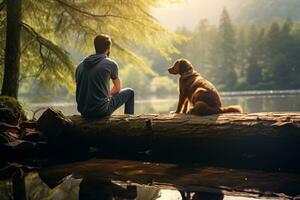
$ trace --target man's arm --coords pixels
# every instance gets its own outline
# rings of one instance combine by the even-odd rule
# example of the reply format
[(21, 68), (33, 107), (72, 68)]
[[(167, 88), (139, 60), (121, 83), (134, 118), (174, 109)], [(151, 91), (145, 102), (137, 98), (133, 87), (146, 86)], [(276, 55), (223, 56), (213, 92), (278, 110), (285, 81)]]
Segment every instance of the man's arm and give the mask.
[(118, 78), (114, 80), (112, 80), (112, 81), (114, 85), (113, 86), (113, 87), (110, 92), (110, 95), (114, 95), (120, 92), (121, 88), (121, 82), (119, 78)]

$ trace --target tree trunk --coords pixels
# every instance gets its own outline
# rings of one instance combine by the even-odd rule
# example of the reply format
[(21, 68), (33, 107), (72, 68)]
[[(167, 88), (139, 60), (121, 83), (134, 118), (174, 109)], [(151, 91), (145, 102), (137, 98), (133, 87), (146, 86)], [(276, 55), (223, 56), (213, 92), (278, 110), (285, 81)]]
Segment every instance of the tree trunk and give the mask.
[(119, 157), (132, 154), (136, 151), (151, 150), (151, 156), (149, 158), (160, 161), (170, 161), (174, 162), (185, 161), (202, 162), (208, 164), (217, 164), (235, 167), (260, 168), (294, 170), (299, 171), (300, 167), (300, 113), (258, 113), (254, 114), (232, 114), (214, 115), (202, 117), (187, 115), (156, 115), (114, 116), (104, 119), (88, 120), (78, 116), (72, 116), (73, 126), (66, 136), (67, 141), (64, 145), (72, 144), (77, 137), (78, 145), (97, 146), (106, 149), (113, 149)]
[(19, 81), (20, 63), (20, 43), (21, 21), (21, 12), (22, 0), (8, 0), (7, 3), (7, 27), (6, 38), (5, 61), (5, 65), (3, 82), (2, 91), (2, 95), (11, 96), (17, 98), (18, 94)]

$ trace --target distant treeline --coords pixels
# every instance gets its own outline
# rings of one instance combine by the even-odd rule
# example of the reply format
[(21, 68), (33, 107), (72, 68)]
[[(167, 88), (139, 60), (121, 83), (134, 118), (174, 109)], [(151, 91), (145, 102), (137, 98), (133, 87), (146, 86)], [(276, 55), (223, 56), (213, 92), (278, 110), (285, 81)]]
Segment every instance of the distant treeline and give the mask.
[[(144, 99), (149, 98), (149, 96), (165, 96), (177, 94), (177, 88), (176, 77), (168, 74), (167, 68), (171, 66), (176, 59), (184, 57), (190, 60), (194, 66), (196, 70), (213, 83), (222, 91), (245, 90), (267, 90), (290, 89), (300, 89), (300, 21), (293, 21), (290, 19), (278, 19), (271, 22), (259, 22), (244, 25), (232, 23), (229, 13), (224, 9), (221, 15), (219, 25), (210, 24), (207, 19), (200, 20), (197, 27), (193, 30), (189, 30), (183, 27), (178, 29), (177, 33), (186, 35), (189, 39), (177, 44), (173, 41), (173, 43), (180, 52), (179, 54), (174, 54), (163, 57), (158, 44), (163, 42), (166, 37), (162, 37), (160, 41), (156, 41), (154, 46), (158, 48), (148, 48), (136, 43), (131, 49), (143, 56), (143, 62), (147, 63), (157, 74), (149, 73), (149, 69), (140, 66), (129, 58), (127, 63), (118, 58), (128, 58), (121, 53), (114, 55), (120, 65), (120, 75), (123, 87), (131, 87), (135, 89), (137, 98)], [(50, 73), (44, 73), (44, 75), (39, 77), (39, 81), (46, 84), (40, 84), (37, 80), (23, 81), (21, 75), (21, 96), (32, 98), (43, 97), (56, 98), (60, 97), (73, 99), (72, 94), (66, 95), (70, 90), (69, 87), (62, 85), (57, 78)], [(54, 88), (53, 83), (60, 83), (55, 96), (53, 93), (45, 88)], [(28, 72), (27, 67), (23, 67), (23, 73)], [(115, 44), (112, 50), (116, 53), (117, 48)], [(60, 69), (65, 69), (60, 67), (55, 65), (54, 66)], [(75, 75), (69, 73), (70, 78)], [(38, 64), (32, 65), (27, 66), (39, 66)], [(166, 60), (168, 56), (172, 59)], [(66, 83), (73, 83), (71, 80)]]
[[(220, 18), (219, 26), (212, 25), (205, 19), (201, 20), (195, 30), (190, 31), (185, 28), (181, 28), (176, 32), (189, 36), (189, 40), (177, 46), (181, 53), (180, 55), (174, 55), (173, 60), (180, 57), (184, 57), (190, 60), (198, 72), (218, 86), (222, 90), (248, 90), (271, 89), (300, 89), (300, 22), (294, 22), (290, 19), (278, 20), (265, 24), (239, 25), (233, 25), (228, 12), (224, 9)], [(152, 54), (150, 58), (153, 68), (162, 75), (166, 75), (166, 68), (161, 67), (171, 65), (157, 54)]]

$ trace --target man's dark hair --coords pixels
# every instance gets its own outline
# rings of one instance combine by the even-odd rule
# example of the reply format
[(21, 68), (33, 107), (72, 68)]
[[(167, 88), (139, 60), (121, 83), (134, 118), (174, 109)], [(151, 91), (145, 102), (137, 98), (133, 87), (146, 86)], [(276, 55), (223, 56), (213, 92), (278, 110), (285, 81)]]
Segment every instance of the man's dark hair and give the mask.
[(102, 54), (103, 53), (111, 46), (112, 42), (110, 36), (103, 34), (99, 34), (101, 35), (96, 36), (94, 40), (94, 45), (96, 53)]

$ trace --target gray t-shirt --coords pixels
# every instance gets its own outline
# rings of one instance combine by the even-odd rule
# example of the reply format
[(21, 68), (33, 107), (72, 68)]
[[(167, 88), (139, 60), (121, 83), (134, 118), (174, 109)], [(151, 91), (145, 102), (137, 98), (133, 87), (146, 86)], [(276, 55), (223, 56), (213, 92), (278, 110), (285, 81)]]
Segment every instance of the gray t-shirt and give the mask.
[(113, 60), (109, 58), (103, 54), (93, 54), (84, 59), (77, 67), (75, 76), (76, 80), (76, 94), (77, 110), (84, 116), (91, 116), (95, 114), (101, 115), (101, 112), (105, 113), (107, 111), (110, 97), (110, 79), (114, 80), (118, 78), (118, 64)]

